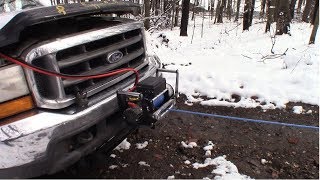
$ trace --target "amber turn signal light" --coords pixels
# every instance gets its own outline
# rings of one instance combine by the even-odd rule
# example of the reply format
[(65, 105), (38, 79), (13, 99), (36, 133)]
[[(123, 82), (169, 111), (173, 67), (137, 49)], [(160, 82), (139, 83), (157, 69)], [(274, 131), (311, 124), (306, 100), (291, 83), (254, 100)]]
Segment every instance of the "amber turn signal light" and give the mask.
[(33, 102), (31, 96), (25, 96), (20, 98), (19, 98), (5, 102), (0, 104), (0, 119), (17, 114), (31, 109), (34, 107), (33, 104)]

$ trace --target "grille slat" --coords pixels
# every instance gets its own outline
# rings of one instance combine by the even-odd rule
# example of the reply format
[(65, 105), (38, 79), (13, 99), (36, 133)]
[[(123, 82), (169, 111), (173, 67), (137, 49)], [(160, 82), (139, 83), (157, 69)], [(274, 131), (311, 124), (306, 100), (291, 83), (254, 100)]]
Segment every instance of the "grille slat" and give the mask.
[(58, 65), (60, 68), (64, 68), (87, 61), (90, 59), (97, 58), (95, 57), (101, 56), (113, 51), (123, 48), (141, 41), (142, 37), (140, 33), (138, 36), (127, 39), (117, 43), (111, 45), (107, 47), (101, 48), (100, 49), (89, 52), (74, 56), (71, 57), (66, 59), (62, 59), (58, 61)]
[[(91, 86), (83, 90), (86, 92), (87, 92), (87, 96), (89, 97), (105, 89), (110, 87), (123, 80), (127, 78), (133, 74), (133, 72), (131, 71), (124, 74), (117, 75), (103, 80), (98, 83), (95, 84), (95, 86)], [(131, 67), (137, 69), (135, 70), (140, 70), (148, 64), (148, 62), (144, 62), (143, 64), (137, 64), (133, 67)]]
[[(117, 63), (111, 64), (106, 65), (108, 66), (101, 66), (90, 70), (83, 73), (77, 74), (80, 75), (88, 75), (97, 74), (110, 71), (111, 70), (121, 66), (140, 56), (144, 53), (144, 49), (140, 49), (136, 51), (125, 56)], [(73, 80), (64, 80), (63, 83), (65, 87), (70, 87), (68, 86), (74, 85), (85, 81), (87, 80), (80, 79), (77, 79)]]

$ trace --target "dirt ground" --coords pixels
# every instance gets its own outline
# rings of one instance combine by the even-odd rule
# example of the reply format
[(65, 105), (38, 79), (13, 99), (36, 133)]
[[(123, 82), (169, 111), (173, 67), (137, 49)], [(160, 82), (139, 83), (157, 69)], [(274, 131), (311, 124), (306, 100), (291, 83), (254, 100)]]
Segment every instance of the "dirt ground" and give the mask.
[[(210, 166), (198, 169), (194, 169), (191, 164), (189, 165), (184, 164), (184, 160), (188, 160), (192, 163), (196, 162), (203, 163), (205, 158), (203, 147), (211, 140), (215, 145), (212, 151), (212, 158), (226, 154), (226, 159), (230, 161), (236, 165), (240, 173), (255, 178), (310, 178), (319, 179), (319, 132), (315, 130), (290, 127), (233, 121), (225, 119), (170, 112), (167, 118), (158, 123), (155, 129), (140, 129), (137, 133), (130, 136), (128, 140), (131, 144), (130, 149), (122, 152), (115, 150), (110, 153), (117, 155), (113, 159), (109, 154), (97, 153), (87, 157), (75, 166), (63, 172), (58, 173), (48, 178), (135, 178), (139, 179), (144, 178), (156, 179), (165, 178), (172, 175), (176, 178), (201, 179), (205, 177), (212, 178), (215, 176), (210, 172), (216, 167)], [(319, 107), (300, 103), (289, 103), (286, 109), (281, 109), (269, 110), (265, 112), (260, 108), (251, 109), (220, 107), (207, 107), (196, 104), (192, 106), (188, 106), (184, 104), (184, 97), (179, 99), (177, 107), (179, 109), (224, 115), (276, 121), (308, 125), (319, 126)], [(291, 112), (294, 105), (302, 105), (304, 109), (313, 111), (312, 114), (295, 114)], [(199, 146), (192, 149), (188, 149), (181, 147), (181, 141), (195, 141)], [(136, 149), (135, 143), (141, 143), (148, 141), (148, 146), (143, 149)], [(151, 166), (142, 166), (137, 163), (141, 161), (144, 161)], [(110, 165), (117, 165), (116, 169), (110, 169)], [(262, 164), (260, 160), (265, 159), (269, 162)]]

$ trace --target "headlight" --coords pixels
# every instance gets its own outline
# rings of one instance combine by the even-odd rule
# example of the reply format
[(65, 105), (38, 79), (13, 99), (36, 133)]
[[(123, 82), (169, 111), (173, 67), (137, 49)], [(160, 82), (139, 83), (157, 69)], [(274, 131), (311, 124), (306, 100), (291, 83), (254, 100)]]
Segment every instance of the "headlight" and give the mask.
[(12, 65), (5, 66), (0, 68), (0, 74), (1, 72), (0, 81), (0, 119), (3, 118), (22, 112), (29, 110), (33, 108), (33, 104), (31, 96), (28, 96), (29, 94), (28, 86), (27, 85), (22, 68), (20, 66), (12, 64)]

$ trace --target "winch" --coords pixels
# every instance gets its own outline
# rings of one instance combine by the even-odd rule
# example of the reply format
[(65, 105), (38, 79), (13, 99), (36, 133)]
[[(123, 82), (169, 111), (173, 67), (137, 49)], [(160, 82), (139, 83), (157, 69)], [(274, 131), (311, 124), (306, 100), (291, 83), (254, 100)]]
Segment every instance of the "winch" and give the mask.
[[(135, 126), (144, 125), (154, 127), (154, 123), (159, 120), (167, 113), (169, 109), (175, 105), (178, 94), (178, 86), (179, 74), (177, 70), (157, 69), (156, 77), (149, 77), (143, 80), (137, 84), (135, 91), (130, 92), (121, 90), (117, 92), (120, 108), (123, 112), (123, 117), (128, 124)], [(158, 75), (165, 72), (175, 74), (176, 78), (175, 87), (175, 91), (172, 86), (166, 82), (166, 79)]]

